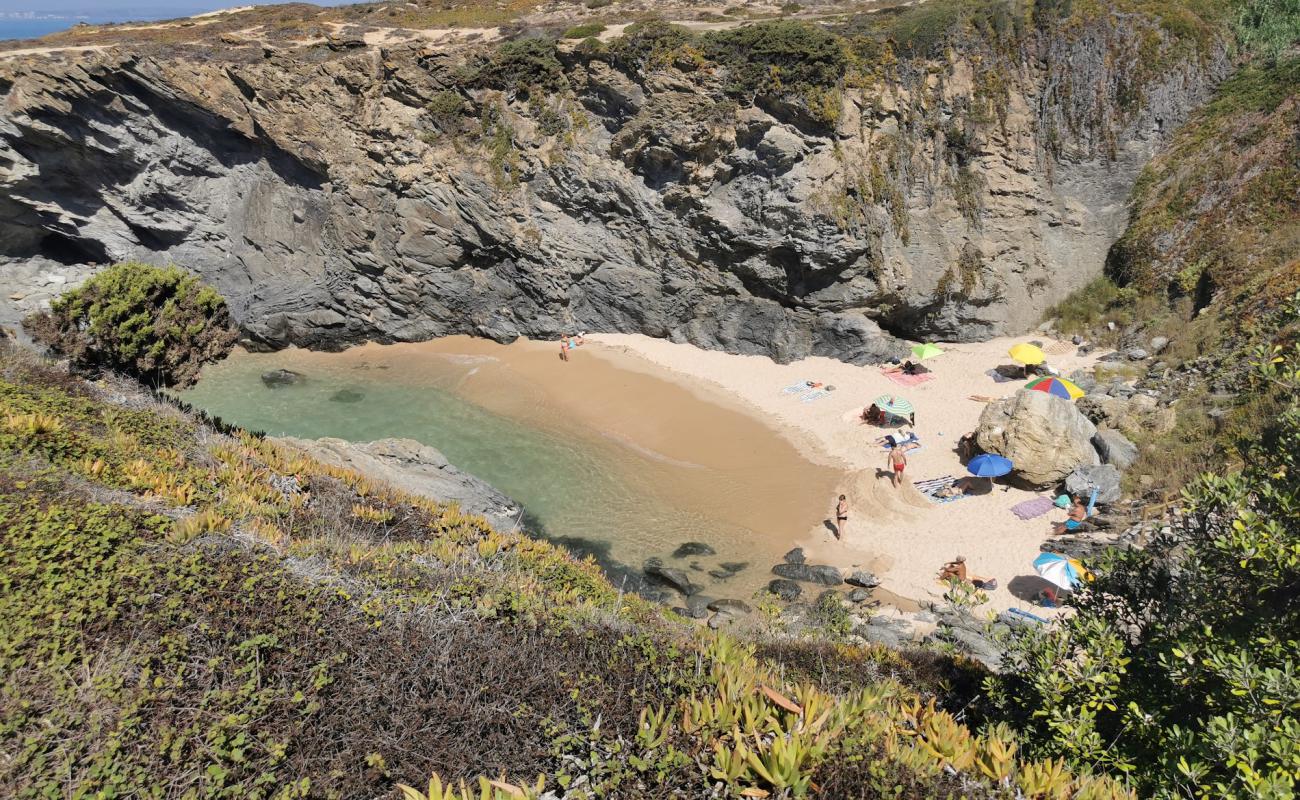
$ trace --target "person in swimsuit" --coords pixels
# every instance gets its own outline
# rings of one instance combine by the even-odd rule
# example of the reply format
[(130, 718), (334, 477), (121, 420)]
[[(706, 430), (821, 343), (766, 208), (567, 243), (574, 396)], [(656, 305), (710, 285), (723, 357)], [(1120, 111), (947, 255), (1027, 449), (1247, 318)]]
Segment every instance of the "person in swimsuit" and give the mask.
[(964, 556), (958, 555), (955, 560), (945, 564), (938, 575), (939, 581), (945, 581), (955, 578), (962, 582), (967, 581), (967, 569)]
[(846, 495), (842, 494), (839, 496), (836, 508), (836, 519), (835, 534), (837, 539), (842, 539), (844, 533), (844, 529), (848, 518), (848, 505)]
[(892, 485), (896, 488), (902, 484), (903, 473), (907, 463), (905, 448), (901, 447), (895, 447), (888, 452), (887, 463), (892, 469), (891, 476)]
[(562, 337), (560, 341), (560, 357), (562, 361), (569, 362), (569, 349), (570, 347), (568, 337)]
[(1081, 496), (1077, 496), (1073, 498), (1073, 504), (1068, 513), (1067, 519), (1061, 523), (1053, 523), (1053, 529), (1055, 534), (1059, 535), (1064, 533), (1068, 530), (1075, 530), (1088, 518), (1088, 511)]

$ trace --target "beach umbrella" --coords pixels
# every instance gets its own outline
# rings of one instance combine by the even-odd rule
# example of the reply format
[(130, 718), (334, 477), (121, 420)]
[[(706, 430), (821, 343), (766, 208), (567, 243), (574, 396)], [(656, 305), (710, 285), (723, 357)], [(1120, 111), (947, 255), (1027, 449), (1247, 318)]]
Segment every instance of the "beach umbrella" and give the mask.
[(908, 416), (914, 412), (914, 408), (912, 404), (905, 399), (892, 395), (883, 395), (872, 401), (875, 405), (887, 413), (896, 416), (904, 417)]
[(912, 351), (913, 355), (919, 360), (924, 360), (928, 358), (940, 355), (945, 352), (934, 344), (926, 343), (913, 346)]
[(975, 476), (989, 478), (999, 477), (1008, 474), (1013, 468), (1013, 463), (1008, 459), (1002, 456), (993, 454), (981, 454), (971, 459), (967, 466), (968, 472)]
[(1053, 376), (1047, 376), (1034, 379), (1025, 385), (1026, 390), (1039, 391), (1069, 400), (1077, 399), (1085, 394), (1083, 390), (1071, 381)]
[(1009, 354), (1016, 362), (1026, 365), (1034, 365), (1042, 363), (1045, 359), (1045, 355), (1041, 349), (1032, 344), (1026, 343), (1019, 343), (1010, 348)]
[(1080, 561), (1057, 553), (1044, 552), (1034, 560), (1033, 565), (1039, 575), (1062, 589), (1070, 590), (1083, 581), (1087, 572)]

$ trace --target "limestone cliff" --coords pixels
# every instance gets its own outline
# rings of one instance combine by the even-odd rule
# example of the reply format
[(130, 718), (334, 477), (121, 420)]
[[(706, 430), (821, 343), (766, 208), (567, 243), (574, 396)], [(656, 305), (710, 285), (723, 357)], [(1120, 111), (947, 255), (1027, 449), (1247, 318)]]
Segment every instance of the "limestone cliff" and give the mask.
[[(458, 332), (505, 339), (578, 329), (639, 332), (786, 360), (814, 353), (862, 362), (900, 351), (894, 336), (972, 339), (1031, 328), (1045, 308), (1101, 272), (1106, 251), (1123, 230), (1130, 185), (1172, 125), (1197, 104), (1228, 67), (1220, 45), (1192, 49), (1153, 17), (1114, 12), (995, 37), (959, 25), (935, 46), (909, 54), (888, 39), (825, 92), (735, 94), (737, 65), (717, 64), (688, 41), (666, 57), (630, 63), (611, 40), (545, 45), (561, 67), (546, 87), (468, 79), (494, 65), (493, 44), (387, 36), (269, 45), (250, 34), (213, 43), (33, 54), (0, 60), (0, 256), (98, 262), (132, 258), (174, 261), (198, 271), (224, 293), (252, 342), (335, 348), (363, 340), (416, 340)], [(838, 42), (873, 41), (843, 29)]]

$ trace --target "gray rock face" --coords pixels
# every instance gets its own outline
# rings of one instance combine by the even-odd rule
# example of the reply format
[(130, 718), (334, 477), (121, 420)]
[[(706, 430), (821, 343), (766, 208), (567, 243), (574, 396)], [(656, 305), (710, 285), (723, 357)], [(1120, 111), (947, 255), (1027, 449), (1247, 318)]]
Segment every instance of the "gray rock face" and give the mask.
[(792, 580), (831, 586), (837, 586), (844, 581), (838, 568), (828, 565), (791, 564), (784, 563), (773, 567), (772, 572), (780, 577)]
[[(492, 160), (472, 118), (451, 135), (434, 136), (424, 106), (455, 81), (464, 52), (412, 43), (373, 47), (354, 37), (336, 37), (327, 48), (276, 48), (252, 58), (111, 49), (63, 58), (17, 57), (0, 66), (0, 257), (100, 263), (133, 258), (182, 264), (219, 288), (252, 344), (336, 348), (364, 340), (407, 341), (464, 333), (506, 341), (522, 335), (548, 338), (566, 330), (635, 332), (786, 361), (816, 353), (861, 364), (905, 354), (907, 347), (882, 330), (918, 337), (968, 340), (1033, 327), (1044, 309), (1101, 272), (1105, 253), (1127, 222), (1124, 200), (1138, 171), (1169, 131), (1227, 69), (1225, 57), (1177, 64), (1142, 86), (1142, 109), (1121, 115), (1115, 87), (1125, 86), (1143, 34), (1126, 21), (1047, 38), (1005, 66), (1009, 90), (995, 123), (966, 123), (965, 151), (934, 132), (932, 116), (950, 117), (977, 102), (970, 58), (907, 66), (908, 79), (846, 93), (837, 130), (819, 130), (792, 104), (734, 108), (713, 70), (655, 73), (636, 81), (604, 61), (573, 57), (567, 71), (576, 123), (563, 135), (547, 132), (527, 100), (473, 90), (465, 106), (477, 116), (496, 106), (511, 129), (509, 160)], [(882, 172), (886, 196), (863, 196), (872, 169)], [(1069, 65), (1071, 97), (1056, 97), (1059, 65)]]
[(1103, 463), (1115, 466), (1119, 470), (1127, 470), (1137, 459), (1139, 454), (1137, 446), (1120, 432), (1106, 428), (1099, 429), (1093, 438), (1093, 444), (1101, 458)]
[(285, 437), (276, 440), (301, 450), (323, 463), (354, 469), (372, 478), (389, 483), (403, 490), (445, 502), (457, 502), (464, 511), (485, 516), (498, 530), (509, 531), (521, 525), (522, 511), (520, 505), (484, 481), (455, 467), (436, 449), (410, 439), (385, 439), (367, 443), (353, 443), (334, 438), (308, 440)]
[(1096, 432), (1096, 426), (1080, 413), (1070, 401), (1041, 392), (1021, 391), (1012, 397), (988, 405), (982, 413), (976, 433), (977, 444), (985, 451), (1008, 457), (1014, 464), (1012, 476), (1026, 484), (1044, 488), (1058, 482), (1079, 465), (1094, 465), (1101, 462), (1091, 442)]
[(1088, 498), (1094, 488), (1099, 490), (1098, 503), (1111, 504), (1119, 501), (1121, 497), (1121, 473), (1115, 466), (1108, 464), (1094, 466), (1078, 467), (1067, 476), (1065, 482), (1066, 491), (1071, 494)]

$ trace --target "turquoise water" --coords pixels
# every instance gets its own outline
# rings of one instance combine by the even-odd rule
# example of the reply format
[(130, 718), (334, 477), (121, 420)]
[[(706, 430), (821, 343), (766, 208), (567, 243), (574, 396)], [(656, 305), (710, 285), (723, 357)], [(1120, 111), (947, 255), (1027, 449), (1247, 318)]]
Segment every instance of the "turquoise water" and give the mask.
[[(787, 524), (779, 531), (754, 530), (753, 505), (770, 490), (764, 480), (779, 469), (766, 460), (711, 467), (663, 454), (610, 430), (596, 429), (496, 359), (480, 355), (424, 354), (375, 347), (341, 354), (305, 353), (239, 354), (205, 371), (198, 386), (181, 394), (182, 399), (229, 422), (272, 435), (369, 441), (389, 437), (412, 438), (438, 448), (456, 465), (483, 478), (525, 506), (526, 527), (577, 552), (594, 555), (612, 576), (636, 575), (645, 558), (658, 557), (682, 569), (695, 562), (691, 580), (722, 595), (747, 596), (770, 577), (766, 570), (789, 546)], [(718, 550), (716, 557), (674, 561), (671, 552), (684, 541), (706, 541)], [(261, 381), (263, 371), (288, 367), (304, 376), (300, 383), (272, 389)], [(724, 582), (706, 575), (724, 562), (750, 563), (751, 568)], [(657, 424), (645, 412), (629, 408), (641, 424)], [(664, 412), (663, 425), (675, 425), (673, 413)], [(483, 405), (486, 396), (509, 413)]]

